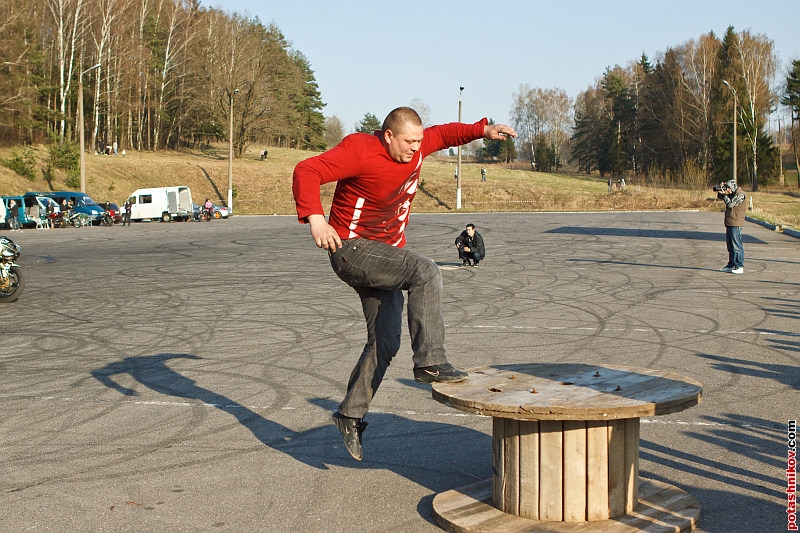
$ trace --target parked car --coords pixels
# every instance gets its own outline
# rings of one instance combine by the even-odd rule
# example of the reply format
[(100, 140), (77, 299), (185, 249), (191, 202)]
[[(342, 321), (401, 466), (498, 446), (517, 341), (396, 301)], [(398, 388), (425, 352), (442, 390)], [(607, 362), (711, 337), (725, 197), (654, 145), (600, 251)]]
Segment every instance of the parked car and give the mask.
[(109, 211), (110, 214), (115, 223), (121, 223), (122, 219), (122, 214), (118, 205), (114, 203), (108, 202), (99, 202), (98, 204), (103, 208)]
[(186, 186), (170, 186), (141, 189), (137, 189), (127, 199), (131, 204), (131, 221), (148, 220), (160, 220), (165, 223), (173, 220), (182, 221), (188, 221), (192, 215), (190, 209), (193, 204), (190, 189)]
[(41, 196), (53, 198), (59, 206), (65, 200), (73, 205), (73, 212), (85, 215), (94, 224), (99, 224), (101, 220), (104, 209), (99, 206), (93, 199), (84, 193), (73, 191), (59, 191), (55, 192), (27, 192), (24, 196)]
[[(214, 218), (219, 219), (225, 219), (229, 217), (230, 213), (229, 209), (227, 207), (214, 204), (212, 204)], [(193, 203), (193, 216), (194, 220), (198, 220), (199, 216), (202, 206)]]
[(47, 206), (55, 203), (53, 199), (47, 196), (33, 195), (27, 193), (23, 195), (2, 196), (2, 200), (3, 208), (1, 209), (3, 216), (0, 222), (8, 228), (8, 209), (9, 201), (13, 199), (20, 208), (18, 218), (22, 227), (41, 227), (46, 226), (46, 218)]

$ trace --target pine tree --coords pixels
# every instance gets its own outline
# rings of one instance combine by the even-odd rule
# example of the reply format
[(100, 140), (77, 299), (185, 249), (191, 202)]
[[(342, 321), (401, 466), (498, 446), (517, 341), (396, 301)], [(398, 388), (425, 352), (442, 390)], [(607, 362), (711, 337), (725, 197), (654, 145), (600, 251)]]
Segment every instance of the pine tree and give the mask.
[(370, 135), (374, 133), (374, 131), (381, 130), (382, 126), (382, 122), (378, 118), (377, 116), (371, 113), (365, 113), (364, 118), (360, 121), (358, 126), (355, 132), (370, 134)]
[[(798, 148), (797, 143), (798, 129), (796, 124), (800, 123), (800, 59), (793, 59), (792, 66), (787, 75), (786, 84), (783, 95), (781, 99), (781, 103), (789, 108), (791, 113), (791, 122), (793, 151), (795, 159), (795, 168), (800, 169), (800, 162), (798, 156)], [(800, 188), (800, 172), (797, 181), (798, 188)]]

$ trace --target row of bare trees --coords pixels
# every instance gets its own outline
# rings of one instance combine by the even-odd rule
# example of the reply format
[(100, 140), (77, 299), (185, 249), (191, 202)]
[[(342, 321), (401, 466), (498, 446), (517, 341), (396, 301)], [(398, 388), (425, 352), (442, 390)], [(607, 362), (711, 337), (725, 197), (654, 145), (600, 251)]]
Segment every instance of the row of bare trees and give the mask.
[(572, 100), (564, 90), (556, 88), (547, 89), (533, 88), (524, 83), (512, 97), (513, 101), (510, 118), (519, 135), (518, 142), (523, 157), (529, 157), (533, 170), (556, 171), (562, 166), (564, 148), (570, 137), (572, 125)]
[[(711, 33), (669, 49), (659, 56), (654, 66), (644, 54), (639, 61), (626, 67), (609, 68), (595, 85), (579, 95), (576, 101), (572, 157), (583, 170), (615, 175), (629, 173), (664, 176), (670, 182), (704, 186), (710, 182), (734, 178), (749, 183), (754, 191), (758, 189), (759, 176), (772, 177), (778, 174), (778, 151), (768, 133), (769, 116), (779, 100), (779, 91), (773, 90), (778, 64), (773, 42), (763, 35), (728, 28), (722, 39)], [(742, 148), (737, 153), (738, 175), (732, 176), (734, 123), (738, 126), (736, 142)]]
[(155, 150), (228, 138), (228, 125), (233, 105), (235, 147), (240, 154), (249, 143), (256, 142), (315, 149), (325, 148), (321, 95), (307, 59), (292, 48), (277, 27), (215, 9), (204, 8), (195, 0), (0, 0), (0, 142), (7, 144), (41, 142), (51, 137), (66, 143), (78, 138), (77, 87), (83, 83), (86, 134), (93, 147), (102, 141), (137, 150)]

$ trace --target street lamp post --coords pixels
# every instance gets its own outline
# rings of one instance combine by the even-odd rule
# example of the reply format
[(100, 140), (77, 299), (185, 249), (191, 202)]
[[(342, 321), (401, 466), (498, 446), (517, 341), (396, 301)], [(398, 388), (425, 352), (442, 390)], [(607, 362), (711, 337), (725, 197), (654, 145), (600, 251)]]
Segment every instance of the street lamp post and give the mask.
[(733, 121), (733, 178), (738, 184), (737, 169), (737, 118), (738, 96), (736, 90), (730, 85), (728, 81), (723, 80), (723, 82), (732, 92), (734, 96)]
[(779, 178), (779, 184), (782, 188), (785, 184), (785, 180), (783, 172), (782, 153), (782, 132), (781, 128), (783, 117), (779, 116), (777, 120), (778, 124), (778, 135), (779, 159), (779, 167), (780, 171)]
[(233, 204), (232, 206), (233, 198), (232, 182), (233, 170), (233, 115), (234, 95), (239, 93), (239, 89), (234, 89), (230, 96), (230, 101), (229, 134), (229, 154), (228, 177), (228, 205), (229, 213), (233, 215)]
[(80, 153), (79, 162), (80, 184), (80, 192), (86, 193), (85, 174), (84, 145), (84, 118), (83, 95), (83, 91), (82, 76), (89, 71), (99, 68), (102, 64), (98, 63), (80, 73), (78, 83), (78, 112)]
[[(456, 209), (461, 209), (461, 179), (462, 181), (461, 163), (462, 147), (460, 144), (458, 147), (457, 165), (456, 176), (457, 180), (456, 203)], [(462, 86), (460, 86), (459, 95), (458, 118), (458, 122), (461, 123), (462, 119), (462, 101), (461, 94), (465, 88)]]

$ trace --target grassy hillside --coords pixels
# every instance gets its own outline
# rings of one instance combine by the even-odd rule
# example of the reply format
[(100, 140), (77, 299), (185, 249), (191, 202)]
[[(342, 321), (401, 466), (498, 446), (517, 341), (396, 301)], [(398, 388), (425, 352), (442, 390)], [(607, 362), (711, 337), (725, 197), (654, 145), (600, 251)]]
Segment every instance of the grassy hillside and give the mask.
[[(497, 164), (487, 165), (487, 182), (480, 182), (480, 164), (462, 161), (462, 212), (519, 211), (554, 211), (680, 209), (721, 210), (722, 205), (711, 190), (693, 191), (653, 188), (631, 180), (624, 191), (616, 190), (609, 195), (605, 180), (595, 175), (538, 173)], [(189, 185), (196, 203), (201, 203), (207, 197), (220, 204), (227, 202), (228, 178), (227, 144), (193, 152), (130, 152), (124, 157), (86, 155), (86, 192), (98, 202), (111, 201), (120, 204), (136, 188), (174, 185)], [(233, 164), (234, 210), (237, 214), (294, 214), (291, 190), (291, 176), (295, 163), (315, 153), (288, 149), (272, 148), (266, 161), (261, 161), (256, 146)], [(420, 189), (415, 200), (414, 212), (455, 212), (456, 182), (454, 178), (455, 158), (429, 157), (423, 167)], [(800, 227), (800, 191), (796, 187), (796, 176), (787, 178), (790, 186), (783, 190), (761, 191), (753, 195), (753, 216), (778, 224)], [(31, 182), (0, 165), (0, 195), (17, 194), (32, 190), (48, 190), (52, 187), (44, 179), (41, 172), (48, 157), (44, 146), (35, 148), (38, 165), (37, 177)], [(52, 185), (53, 190), (66, 189), (64, 174), (56, 173)], [(329, 205), (334, 185), (323, 187), (323, 205)], [(0, 158), (5, 159), (10, 156), (10, 149), (0, 149)]]

